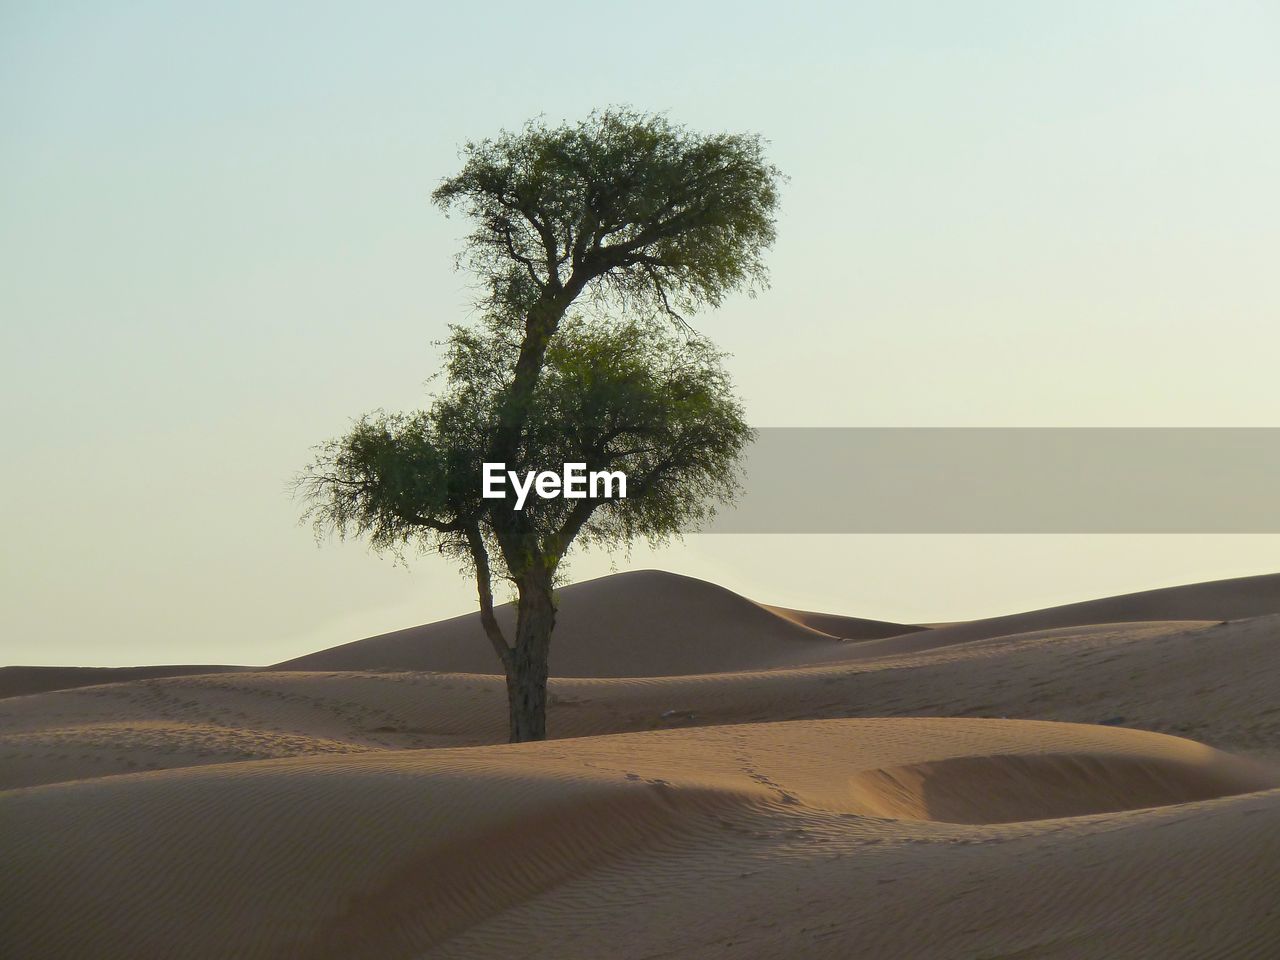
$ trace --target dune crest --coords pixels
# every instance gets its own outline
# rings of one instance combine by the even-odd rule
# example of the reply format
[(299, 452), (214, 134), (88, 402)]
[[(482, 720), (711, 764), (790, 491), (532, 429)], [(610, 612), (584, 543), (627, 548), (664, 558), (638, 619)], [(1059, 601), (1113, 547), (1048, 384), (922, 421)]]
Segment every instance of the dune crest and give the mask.
[(1054, 629), (1091, 625), (1166, 621), (1213, 622), (1248, 619), (1280, 613), (1280, 573), (1161, 588), (1002, 616), (948, 624), (906, 635), (887, 638), (866, 644), (859, 652), (863, 656), (904, 654), (954, 644)]
[[(1247, 842), (1242, 815), (1256, 810), (1255, 829), (1280, 822), (1280, 774), (1184, 740), (1136, 731), (1067, 724), (942, 718), (810, 721), (666, 731), (521, 745), (272, 760), (81, 781), (0, 794), (0, 810), (11, 834), (9, 868), (0, 880), (0, 895), (14, 908), (0, 944), (13, 956), (161, 957), (179, 940), (190, 957), (496, 957), (518, 940), (526, 957), (642, 957), (704, 943), (707, 929), (734, 923), (738, 936), (710, 941), (727, 957), (769, 957), (774, 936), (803, 945), (814, 922), (839, 902), (849, 914), (827, 937), (832, 957), (860, 949), (867, 911), (918, 900), (954, 871), (1010, 871), (1030, 851), (1053, 859), (1057, 876), (1082, 869), (1097, 853), (1097, 841), (1143, 844), (1145, 860), (1117, 864), (1125, 884), (1171, 869), (1187, 844), (1213, 843), (1218, 861), (1256, 881), (1262, 852), (1277, 843), (1264, 834)], [(1062, 816), (1053, 795), (1067, 781), (1082, 785), (1100, 768), (1153, 789), (1141, 799), (1179, 804), (1145, 811), (1004, 824), (885, 820), (868, 795), (885, 791), (866, 771), (926, 771), (921, 780), (969, 780), (970, 786), (943, 799), (972, 810), (973, 790), (993, 769), (1015, 770), (1021, 788), (1040, 781), (1034, 811)], [(958, 951), (1008, 950), (1026, 934), (1050, 932), (1066, 917), (1115, 908), (1111, 888), (1077, 889), (1069, 905), (1047, 895), (1053, 876), (1021, 880), (1040, 884), (1041, 908), (1027, 927), (970, 925), (964, 932), (931, 923)], [(642, 902), (665, 920), (620, 939), (617, 922)], [(1134, 913), (1145, 922), (1177, 925), (1176, 905), (1148, 904)], [(751, 904), (766, 889), (773, 891), (769, 927), (755, 926)], [(961, 919), (970, 905), (956, 903), (941, 915)], [(892, 892), (870, 895), (885, 878), (897, 880)]]
[(19, 696), (26, 696), (59, 690), (165, 677), (239, 672), (250, 668), (225, 665), (178, 665), (126, 667), (72, 667), (18, 666), (0, 666), (0, 699)]
[(874, 816), (965, 824), (990, 824), (1055, 819), (1179, 804), (1266, 789), (1275, 785), (1275, 778), (1260, 769), (1219, 758), (1212, 764), (1160, 757), (1081, 754), (958, 757), (860, 772), (850, 780), (856, 806)]
[(0, 699), (0, 827), (8, 861), (0, 877), (0, 955), (46, 960), (77, 956), (126, 960), (219, 959), (599, 960), (985, 956), (1173, 960), (1269, 958), (1280, 948), (1280, 711), (1280, 609), (1271, 576), (1159, 591), (928, 629), (766, 606), (697, 580), (643, 571), (564, 589), (564, 671), (550, 684), (549, 742), (505, 745), (505, 686), (467, 618), (356, 642), (268, 669), (148, 676)]
[[(567, 586), (557, 592), (559, 607), (550, 664), (554, 677), (670, 676), (727, 672), (783, 665), (795, 659), (833, 653), (842, 648), (845, 639), (867, 639), (914, 631), (916, 627), (848, 617), (835, 617), (763, 606), (716, 585), (689, 577), (653, 570), (617, 574)], [(467, 615), (349, 643), (277, 664), (274, 669), (319, 670), (432, 670), (462, 673), (496, 674), (500, 670), (479, 626), (478, 614)], [(509, 603), (497, 608), (498, 620), (509, 633), (513, 629), (514, 613)]]

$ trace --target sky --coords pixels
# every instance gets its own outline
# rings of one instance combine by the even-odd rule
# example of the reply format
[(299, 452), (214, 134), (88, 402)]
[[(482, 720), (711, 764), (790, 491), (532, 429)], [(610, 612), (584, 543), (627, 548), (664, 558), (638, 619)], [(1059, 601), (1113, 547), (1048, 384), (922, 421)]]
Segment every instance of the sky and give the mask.
[[(421, 407), (447, 324), (467, 318), (474, 290), (452, 263), (467, 226), (430, 205), (430, 190), (459, 167), (459, 145), (537, 117), (573, 120), (610, 103), (662, 112), (697, 129), (760, 132), (786, 175), (769, 291), (692, 318), (725, 351), (752, 423), (763, 426), (1279, 426), (1280, 62), (1280, 7), (1266, 1), (1021, 3), (528, 3), (0, 2), (0, 408), (3, 465), (0, 663), (270, 663), (334, 644), (472, 609), (473, 585), (436, 557), (396, 566), (357, 543), (316, 543), (288, 489), (313, 447), (368, 410)], [(571, 579), (651, 566), (708, 578), (763, 602), (907, 621), (950, 621), (1177, 583), (1280, 570), (1280, 536), (729, 536), (574, 559)]]

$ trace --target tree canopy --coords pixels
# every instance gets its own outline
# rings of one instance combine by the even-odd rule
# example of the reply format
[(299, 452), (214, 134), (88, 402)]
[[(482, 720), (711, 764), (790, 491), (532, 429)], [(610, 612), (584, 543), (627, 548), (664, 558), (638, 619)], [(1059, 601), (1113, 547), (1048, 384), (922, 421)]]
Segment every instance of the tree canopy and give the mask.
[[(376, 550), (438, 550), (474, 571), (483, 628), (505, 668), (509, 693), (512, 741), (544, 738), (547, 655), (556, 614), (552, 588), (563, 559), (575, 542), (615, 547), (643, 538), (660, 542), (705, 517), (737, 491), (739, 459), (751, 436), (718, 351), (684, 317), (703, 306), (718, 306), (732, 290), (753, 292), (768, 282), (762, 254), (774, 241), (780, 172), (764, 159), (764, 140), (752, 134), (699, 134), (659, 116), (615, 108), (595, 113), (580, 123), (550, 127), (540, 122), (463, 147), (464, 166), (432, 194), (442, 209), (463, 211), (473, 226), (459, 261), (481, 282), (478, 323), (450, 328), (443, 386), (425, 410), (407, 414), (379, 413), (359, 419), (348, 434), (323, 445), (299, 483), (317, 530), (367, 538)], [(496, 462), (520, 473), (580, 462), (590, 471), (620, 471), (627, 476), (627, 497), (534, 498), (522, 505), (482, 496), (482, 467)], [(518, 596), (515, 635), (508, 639), (494, 617), (494, 576), (510, 580)]]
[[(622, 471), (630, 478), (627, 498), (529, 499), (521, 512), (524, 532), (534, 538), (537, 554), (562, 557), (572, 542), (613, 547), (641, 538), (658, 543), (713, 514), (714, 504), (731, 498), (738, 488), (738, 458), (751, 436), (717, 350), (704, 338), (678, 331), (655, 319), (606, 322), (571, 319), (561, 327), (535, 391), (516, 458), (509, 467), (585, 462), (588, 470)], [(495, 337), (489, 328), (455, 327), (448, 343), (445, 386), (426, 410), (399, 414), (378, 413), (361, 417), (347, 435), (320, 445), (315, 461), (300, 480), (309, 516), (319, 532), (366, 538), (374, 548), (403, 553), (405, 549), (444, 553), (474, 567), (477, 533), (486, 552), (504, 553), (492, 517), (513, 512), (510, 500), (482, 500), (479, 481), (518, 344), (510, 337)], [(509, 556), (509, 569), (517, 574), (527, 560)]]
[(458, 208), (475, 224), (459, 262), (484, 280), (483, 306), (489, 313), (525, 320), (538, 301), (579, 297), (640, 313), (659, 311), (674, 315), (720, 304), (728, 292), (744, 287), (752, 291), (767, 279), (762, 253), (773, 243), (780, 171), (765, 160), (763, 138), (750, 134), (699, 134), (659, 116), (615, 108), (595, 113), (582, 122), (551, 127), (535, 120), (519, 131), (465, 144), (463, 169), (437, 187), (432, 198), (446, 211)]

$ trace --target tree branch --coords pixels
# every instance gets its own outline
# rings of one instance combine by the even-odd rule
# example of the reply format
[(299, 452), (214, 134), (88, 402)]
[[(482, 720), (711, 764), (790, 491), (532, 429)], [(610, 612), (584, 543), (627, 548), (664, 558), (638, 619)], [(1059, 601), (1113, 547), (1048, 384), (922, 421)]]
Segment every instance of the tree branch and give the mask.
[(602, 499), (587, 498), (578, 502), (569, 513), (561, 527), (550, 535), (543, 548), (544, 553), (559, 560), (598, 506), (609, 501)]
[(648, 277), (659, 297), (663, 312), (680, 323), (690, 334), (697, 333), (687, 319), (673, 308), (669, 301), (666, 288), (661, 276), (651, 261), (652, 258), (641, 258), (639, 262), (642, 270)]
[(475, 568), (475, 576), (480, 608), (480, 618), (487, 637), (505, 668), (510, 664), (511, 649), (495, 617), (491, 583), (491, 573), (488, 554), (476, 522), (466, 525), (465, 532)]
[(510, 221), (503, 218), (500, 223), (494, 223), (502, 230), (505, 250), (510, 257), (525, 268), (528, 275), (537, 288), (542, 289), (547, 285), (538, 275), (531, 260), (516, 250), (513, 234), (513, 226)]

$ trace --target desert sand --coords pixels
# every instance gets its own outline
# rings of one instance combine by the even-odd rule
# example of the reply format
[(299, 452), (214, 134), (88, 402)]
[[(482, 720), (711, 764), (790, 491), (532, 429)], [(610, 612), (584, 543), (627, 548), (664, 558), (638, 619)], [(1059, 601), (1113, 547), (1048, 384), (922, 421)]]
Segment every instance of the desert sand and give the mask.
[(473, 616), (350, 643), (266, 668), (193, 667), (115, 676), (9, 667), (0, 674), (0, 833), (7, 865), (0, 877), (0, 956), (28, 958), (1006, 958), (1272, 958), (1280, 949), (1280, 575), (1197, 584), (934, 628), (763, 605), (699, 580), (644, 570), (565, 587), (552, 662), (549, 742), (505, 745), (505, 686)]

